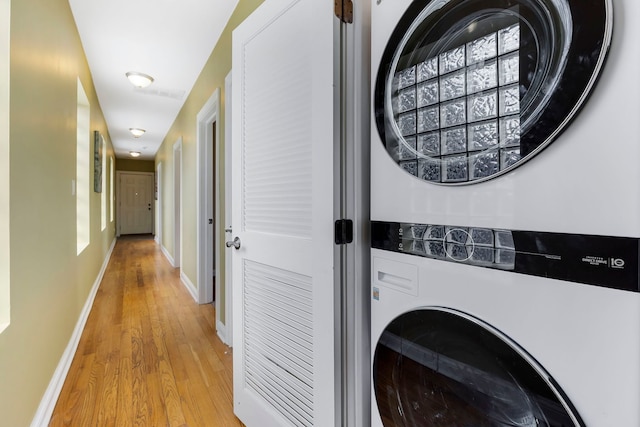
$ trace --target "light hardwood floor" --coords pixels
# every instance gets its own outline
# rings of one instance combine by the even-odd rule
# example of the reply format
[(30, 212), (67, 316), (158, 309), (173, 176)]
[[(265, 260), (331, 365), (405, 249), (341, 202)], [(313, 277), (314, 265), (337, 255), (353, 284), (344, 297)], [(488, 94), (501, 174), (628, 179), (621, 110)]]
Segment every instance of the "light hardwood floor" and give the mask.
[(152, 238), (146, 237), (124, 237), (118, 240), (97, 295), (72, 364), (50, 422), (50, 426), (149, 426), (230, 427), (243, 425), (232, 413), (232, 353), (216, 336), (214, 309), (211, 304), (198, 305), (180, 282), (178, 270), (171, 267)]

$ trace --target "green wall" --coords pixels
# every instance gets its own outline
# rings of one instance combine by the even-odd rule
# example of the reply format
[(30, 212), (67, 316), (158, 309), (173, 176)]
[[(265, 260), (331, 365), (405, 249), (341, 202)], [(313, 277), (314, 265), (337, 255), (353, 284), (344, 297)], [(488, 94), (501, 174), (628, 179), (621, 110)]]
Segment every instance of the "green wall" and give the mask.
[[(75, 178), (76, 160), (77, 80), (79, 76), (91, 106), (91, 131), (98, 130), (103, 134), (107, 143), (104, 155), (113, 156), (113, 150), (72, 14), (67, 0), (11, 0), (10, 35), (10, 118), (9, 127), (10, 203), (10, 324), (0, 335), (0, 424), (8, 426), (28, 426), (32, 420), (64, 351), (115, 235), (114, 223), (109, 223), (103, 232), (100, 225), (101, 195), (90, 190), (90, 245), (78, 256), (76, 252), (76, 198), (72, 193), (72, 182)], [(93, 165), (93, 147), (87, 164)]]
[[(221, 144), (220, 159), (224, 159), (224, 151), (229, 148), (224, 140), (225, 128), (225, 96), (224, 79), (231, 70), (232, 32), (243, 20), (261, 4), (263, 0), (240, 0), (210, 57), (157, 154), (155, 162), (163, 164), (163, 200), (168, 201), (173, 200), (173, 145), (182, 137), (182, 150), (183, 226), (182, 230), (183, 250), (181, 256), (182, 272), (197, 287), (197, 226), (196, 222), (197, 210), (197, 168), (196, 145), (197, 115), (217, 88), (221, 90), (221, 112), (217, 125)], [(174, 229), (174, 210), (171, 203), (165, 202), (163, 208), (163, 245), (173, 255), (175, 254)], [(224, 323), (225, 307), (224, 271), (219, 272), (221, 287), (221, 311), (215, 315)], [(224, 266), (225, 247), (223, 243), (218, 249), (221, 257), (220, 265)], [(221, 178), (220, 189), (224, 188), (224, 164), (222, 160), (220, 174)], [(221, 227), (217, 231), (218, 235), (224, 236), (224, 221), (220, 221)], [(219, 212), (224, 213), (224, 199)]]

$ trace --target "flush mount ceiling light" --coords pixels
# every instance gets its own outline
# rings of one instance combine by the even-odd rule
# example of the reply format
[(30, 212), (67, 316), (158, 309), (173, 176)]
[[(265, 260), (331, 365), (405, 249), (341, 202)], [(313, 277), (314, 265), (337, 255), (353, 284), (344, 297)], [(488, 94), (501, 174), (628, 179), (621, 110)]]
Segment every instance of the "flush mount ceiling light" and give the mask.
[(140, 88), (144, 88), (150, 85), (154, 80), (152, 77), (143, 73), (135, 72), (127, 72), (126, 75), (129, 80), (135, 87)]
[(140, 152), (136, 151), (130, 151), (129, 153), (131, 157), (138, 157), (142, 154)]
[(135, 138), (138, 138), (143, 135), (146, 131), (145, 129), (137, 128), (129, 128), (129, 130)]

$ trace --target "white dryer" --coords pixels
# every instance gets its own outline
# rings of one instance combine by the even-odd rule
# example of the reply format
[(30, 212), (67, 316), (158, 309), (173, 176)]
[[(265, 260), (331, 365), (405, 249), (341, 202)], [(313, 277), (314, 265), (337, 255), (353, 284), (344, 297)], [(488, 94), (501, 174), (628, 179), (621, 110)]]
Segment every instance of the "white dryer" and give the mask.
[(640, 426), (640, 293), (639, 253), (640, 241), (640, 56), (635, 54), (636, 40), (640, 40), (640, 4), (631, 0), (374, 0), (372, 7), (372, 144), (371, 148), (372, 286), (372, 426)]

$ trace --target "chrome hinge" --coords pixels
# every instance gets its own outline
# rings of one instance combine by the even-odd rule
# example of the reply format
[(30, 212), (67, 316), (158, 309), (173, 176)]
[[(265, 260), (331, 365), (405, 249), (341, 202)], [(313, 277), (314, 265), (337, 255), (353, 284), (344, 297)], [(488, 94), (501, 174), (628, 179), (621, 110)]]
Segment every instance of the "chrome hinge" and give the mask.
[(334, 238), (335, 244), (339, 245), (351, 243), (353, 242), (353, 221), (349, 219), (340, 219), (335, 222), (334, 234)]
[(334, 0), (335, 10), (335, 14), (341, 21), (345, 23), (353, 23), (353, 4), (352, 0)]

